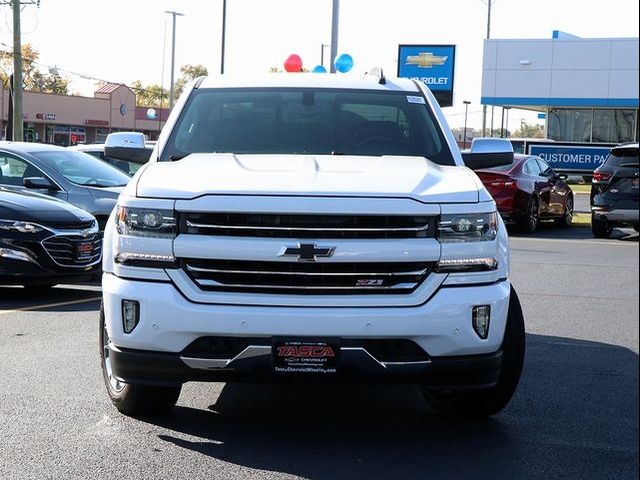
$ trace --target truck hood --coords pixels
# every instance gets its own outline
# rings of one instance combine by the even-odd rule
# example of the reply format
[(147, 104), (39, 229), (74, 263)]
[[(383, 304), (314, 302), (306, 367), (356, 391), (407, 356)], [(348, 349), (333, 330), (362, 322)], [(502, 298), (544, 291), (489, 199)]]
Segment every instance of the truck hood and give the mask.
[(238, 155), (226, 154), (192, 154), (178, 161), (151, 163), (139, 177), (136, 188), (138, 197), (155, 198), (190, 199), (209, 194), (272, 195), (352, 196), (365, 197), (410, 197), (425, 203), (475, 203), (479, 201), (479, 187), (474, 174), (464, 167), (448, 167), (440, 166), (422, 157), (390, 156), (337, 156), (285, 155)]

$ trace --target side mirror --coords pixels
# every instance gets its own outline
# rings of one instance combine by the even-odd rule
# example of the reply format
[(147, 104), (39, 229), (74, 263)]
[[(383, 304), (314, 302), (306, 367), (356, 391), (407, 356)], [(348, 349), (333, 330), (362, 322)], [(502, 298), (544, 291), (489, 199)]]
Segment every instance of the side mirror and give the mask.
[(513, 147), (510, 141), (506, 139), (496, 138), (475, 138), (472, 142), (470, 152), (462, 152), (462, 156), (466, 166), (473, 170), (477, 170), (512, 164), (514, 160), (514, 154)]
[(556, 178), (562, 181), (567, 181), (568, 177), (568, 175), (566, 174), (558, 174), (557, 173)]
[(47, 178), (41, 177), (24, 177), (23, 180), (23, 186), (30, 189), (37, 189), (58, 190), (58, 187), (54, 184)]
[(138, 163), (145, 163), (149, 160), (152, 150), (146, 147), (144, 134), (136, 132), (116, 132), (108, 135), (105, 142), (104, 152), (106, 156), (121, 160)]

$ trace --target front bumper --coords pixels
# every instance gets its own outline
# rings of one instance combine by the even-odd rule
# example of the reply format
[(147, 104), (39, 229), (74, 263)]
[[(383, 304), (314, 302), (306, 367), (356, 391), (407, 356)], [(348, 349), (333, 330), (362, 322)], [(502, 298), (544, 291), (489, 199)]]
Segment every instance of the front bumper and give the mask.
[[(320, 338), (337, 338), (347, 343), (360, 339), (407, 339), (418, 345), (428, 356), (427, 362), (399, 362), (395, 365), (385, 365), (368, 355), (351, 349), (343, 355), (345, 369), (338, 378), (398, 378), (406, 380), (432, 377), (434, 384), (447, 382), (438, 380), (437, 372), (442, 372), (442, 379), (460, 377), (457, 385), (486, 385), (494, 381), (500, 367), (499, 354), (505, 328), (511, 286), (507, 280), (485, 285), (440, 287), (424, 304), (407, 307), (369, 307), (365, 304), (358, 307), (303, 307), (253, 306), (196, 303), (186, 299), (172, 283), (124, 279), (106, 273), (103, 277), (103, 294), (106, 326), (110, 339), (114, 374), (125, 382), (166, 383), (179, 383), (190, 380), (210, 380), (270, 378), (270, 342), (273, 337)], [(220, 364), (215, 361), (189, 365), (181, 354), (193, 341), (206, 336), (258, 338), (264, 350), (258, 352), (250, 362)], [(491, 305), (491, 320), (488, 338), (482, 341), (472, 328), (471, 317), (473, 305)], [(140, 302), (140, 319), (136, 328), (129, 334), (123, 332), (121, 308), (123, 298)], [(480, 365), (478, 378), (465, 379), (465, 372), (475, 369), (474, 365)]]
[(592, 207), (592, 213), (595, 218), (601, 220), (605, 220), (609, 222), (629, 223), (636, 224), (640, 222), (640, 214), (638, 209), (624, 209), (616, 208), (608, 209), (604, 207)]
[(93, 278), (100, 274), (101, 270), (100, 263), (82, 268), (66, 268), (58, 267), (57, 269), (46, 267), (35, 261), (26, 261), (10, 254), (8, 248), (0, 252), (0, 284), (7, 285), (47, 285), (59, 283), (72, 283), (85, 281)]
[(497, 351), (489, 354), (468, 356), (434, 357), (424, 361), (391, 363), (378, 361), (364, 350), (356, 348), (343, 348), (341, 352), (341, 367), (337, 374), (282, 374), (274, 373), (270, 346), (256, 347), (252, 353), (232, 361), (224, 368), (213, 367), (214, 363), (203, 362), (195, 369), (193, 359), (186, 359), (179, 354), (123, 349), (110, 345), (110, 358), (114, 376), (125, 383), (156, 385), (176, 385), (189, 381), (213, 381), (218, 382), (241, 381), (266, 382), (389, 383), (412, 383), (445, 390), (466, 390), (492, 387), (498, 382), (502, 360), (502, 351)]

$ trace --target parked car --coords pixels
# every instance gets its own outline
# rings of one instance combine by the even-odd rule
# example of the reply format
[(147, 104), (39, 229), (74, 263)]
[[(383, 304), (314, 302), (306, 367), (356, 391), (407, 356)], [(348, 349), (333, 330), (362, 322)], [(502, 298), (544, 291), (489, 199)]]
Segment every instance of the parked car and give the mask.
[(63, 282), (90, 280), (101, 272), (102, 244), (96, 219), (89, 213), (66, 202), (28, 191), (4, 187), (0, 187), (0, 285), (22, 285), (33, 290), (42, 290)]
[(574, 200), (572, 190), (566, 183), (566, 175), (559, 175), (543, 160), (539, 157), (515, 153), (513, 163), (507, 165), (475, 171), (496, 202), (498, 210), (506, 224), (516, 225), (528, 232), (534, 232), (538, 227), (540, 221), (554, 219), (559, 226), (568, 227), (572, 224), (574, 208)]
[(638, 143), (618, 145), (612, 148), (604, 163), (594, 171), (591, 192), (592, 231), (595, 238), (609, 238), (615, 226), (632, 226), (637, 232), (639, 228), (639, 214), (640, 188)]
[[(184, 381), (399, 382), (418, 384), (431, 406), (441, 413), (477, 416), (493, 415), (506, 406), (519, 383), (525, 348), (524, 320), (516, 292), (510, 283), (508, 235), (492, 198), (471, 169), (513, 162), (513, 147), (504, 139), (474, 139), (470, 152), (462, 157), (436, 100), (423, 83), (404, 79), (386, 79), (381, 72), (363, 77), (272, 74), (257, 78), (200, 78), (186, 87), (163, 131), (163, 138), (150, 160), (123, 191), (104, 231), (103, 304), (100, 317), (101, 359), (105, 388), (116, 408), (129, 415), (165, 413), (175, 405)], [(131, 143), (107, 145), (107, 153), (117, 157), (132, 147)]]
[(87, 211), (96, 217), (102, 232), (107, 219), (114, 207), (119, 194), (130, 179), (128, 175), (88, 154), (53, 145), (21, 142), (0, 142), (0, 186), (8, 186), (26, 190), (30, 190), (63, 200)]
[(114, 158), (105, 154), (105, 144), (100, 143), (96, 144), (87, 144), (71, 146), (66, 148), (73, 150), (80, 151), (89, 154), (112, 165), (132, 177), (142, 165), (148, 161), (155, 144), (155, 142), (145, 142), (145, 150), (142, 156), (132, 159), (126, 160)]

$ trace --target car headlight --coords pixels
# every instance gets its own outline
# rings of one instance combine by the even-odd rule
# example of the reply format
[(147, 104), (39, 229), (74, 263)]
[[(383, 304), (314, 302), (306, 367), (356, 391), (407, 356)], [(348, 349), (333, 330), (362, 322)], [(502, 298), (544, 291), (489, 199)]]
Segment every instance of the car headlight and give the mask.
[(26, 234), (35, 234), (45, 230), (42, 226), (34, 223), (20, 221), (10, 220), (0, 220), (0, 230), (15, 232)]
[(442, 215), (438, 227), (438, 238), (441, 243), (454, 243), (484, 241), (492, 241), (496, 239), (498, 231), (497, 212), (492, 213), (474, 214), (450, 214)]
[(124, 207), (119, 206), (117, 211), (116, 222), (118, 234), (124, 235), (157, 238), (171, 238), (175, 236), (177, 231), (176, 224), (175, 213), (170, 210), (139, 208)]

